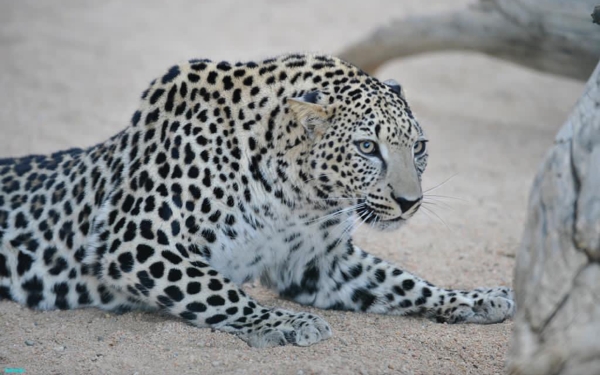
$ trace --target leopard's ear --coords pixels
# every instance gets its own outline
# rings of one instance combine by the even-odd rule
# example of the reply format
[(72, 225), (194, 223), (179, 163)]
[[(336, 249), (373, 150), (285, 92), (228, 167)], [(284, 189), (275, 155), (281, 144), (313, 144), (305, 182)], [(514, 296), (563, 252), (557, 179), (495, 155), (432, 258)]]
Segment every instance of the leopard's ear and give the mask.
[(389, 79), (383, 82), (383, 83), (391, 88), (391, 90), (402, 98), (406, 100), (405, 93), (404, 89), (402, 87), (396, 80), (392, 79)]
[(329, 123), (329, 120), (333, 113), (333, 106), (329, 105), (323, 104), (324, 100), (323, 94), (317, 91), (313, 91), (301, 96), (292, 98), (287, 98), (287, 103), (294, 114), (298, 122), (307, 130), (308, 136), (312, 139), (323, 134)]

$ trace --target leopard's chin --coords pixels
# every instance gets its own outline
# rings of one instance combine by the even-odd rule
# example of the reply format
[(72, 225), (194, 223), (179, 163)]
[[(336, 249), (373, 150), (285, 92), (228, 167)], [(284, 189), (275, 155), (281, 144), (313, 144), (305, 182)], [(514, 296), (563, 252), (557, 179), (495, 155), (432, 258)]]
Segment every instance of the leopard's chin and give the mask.
[(373, 227), (381, 231), (389, 232), (397, 230), (405, 224), (407, 220), (399, 217), (394, 219), (378, 221), (374, 223)]

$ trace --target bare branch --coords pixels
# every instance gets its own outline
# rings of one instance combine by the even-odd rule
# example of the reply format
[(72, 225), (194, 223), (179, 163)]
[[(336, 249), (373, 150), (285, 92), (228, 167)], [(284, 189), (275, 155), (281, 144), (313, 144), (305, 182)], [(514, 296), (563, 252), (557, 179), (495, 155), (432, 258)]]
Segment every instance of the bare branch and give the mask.
[(465, 50), (481, 52), (539, 70), (583, 80), (588, 78), (600, 57), (600, 32), (586, 18), (593, 0), (480, 0), (475, 4), (461, 11), (410, 17), (395, 21), (378, 29), (360, 41), (343, 50), (339, 56), (371, 73), (388, 60), (427, 52), (447, 50)]

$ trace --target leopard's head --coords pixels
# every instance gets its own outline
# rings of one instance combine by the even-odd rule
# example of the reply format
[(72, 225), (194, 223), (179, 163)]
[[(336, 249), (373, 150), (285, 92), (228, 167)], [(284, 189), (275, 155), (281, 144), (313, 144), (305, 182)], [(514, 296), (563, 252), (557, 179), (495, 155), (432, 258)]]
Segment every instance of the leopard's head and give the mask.
[(422, 202), (421, 176), (427, 164), (427, 140), (409, 108), (402, 87), (393, 80), (382, 82), (370, 77), (366, 83), (343, 92), (314, 91), (297, 98), (289, 99), (288, 104), (299, 122), (304, 125), (310, 146), (303, 172), (308, 184), (316, 194), (316, 201), (338, 207), (354, 207), (356, 213), (363, 220), (382, 230), (395, 228), (416, 213)]

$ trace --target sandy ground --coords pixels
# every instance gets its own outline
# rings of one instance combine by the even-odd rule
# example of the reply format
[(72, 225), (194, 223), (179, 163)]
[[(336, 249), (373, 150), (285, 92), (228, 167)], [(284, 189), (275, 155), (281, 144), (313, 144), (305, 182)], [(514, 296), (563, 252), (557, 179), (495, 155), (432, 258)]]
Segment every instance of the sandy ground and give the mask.
[[(126, 125), (146, 84), (175, 62), (197, 56), (218, 59), (249, 59), (298, 50), (334, 53), (379, 24), (407, 14), (439, 11), (465, 2), (376, 0), (365, 6), (365, 1), (175, 1), (167, 8), (162, 1), (78, 1), (0, 0), (0, 156), (47, 152), (100, 142)], [(425, 189), (457, 175), (434, 193), (462, 199), (443, 198), (428, 216), (423, 210), (402, 231), (384, 235), (362, 229), (355, 237), (365, 248), (442, 286), (466, 288), (511, 284), (513, 264), (525, 216), (528, 189), (538, 165), (584, 84), (541, 74), (476, 54), (447, 53), (411, 58), (385, 66), (377, 76), (397, 79), (405, 88), (414, 109), (431, 140), (430, 165), (424, 179)], [(289, 347), (255, 350), (229, 334), (191, 327), (176, 320), (154, 314), (133, 313), (117, 316), (93, 309), (73, 311), (34, 312), (10, 302), (0, 303), (0, 368), (22, 368), (29, 374), (366, 374), (502, 374), (512, 322), (489, 326), (437, 324), (421, 319), (314, 310), (283, 300), (257, 286), (248, 285), (246, 289), (265, 304), (317, 312), (329, 321), (335, 333), (333, 339), (309, 348)]]

